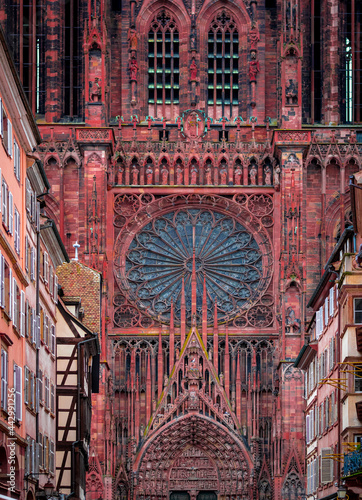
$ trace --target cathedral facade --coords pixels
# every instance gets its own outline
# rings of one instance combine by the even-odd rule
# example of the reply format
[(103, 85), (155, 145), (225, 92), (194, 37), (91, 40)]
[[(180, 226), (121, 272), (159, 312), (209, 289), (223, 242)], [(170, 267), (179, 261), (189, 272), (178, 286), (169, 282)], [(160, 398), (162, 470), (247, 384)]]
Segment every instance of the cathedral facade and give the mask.
[[(361, 122), (361, 3), (353, 0), (41, 0), (1, 0), (0, 19), (43, 140), (34, 153), (43, 163), (52, 189), (46, 197), (46, 214), (55, 221), (68, 254), (74, 256), (74, 243), (79, 244), (79, 260), (102, 273), (101, 387), (93, 402), (90, 457), (86, 499), (159, 500), (303, 499), (305, 495), (304, 375), (292, 365), (306, 339), (307, 303), (319, 280), (327, 258), (350, 219), (349, 176), (361, 168), (362, 136), (357, 125)], [(72, 485), (58, 484), (69, 495)]]

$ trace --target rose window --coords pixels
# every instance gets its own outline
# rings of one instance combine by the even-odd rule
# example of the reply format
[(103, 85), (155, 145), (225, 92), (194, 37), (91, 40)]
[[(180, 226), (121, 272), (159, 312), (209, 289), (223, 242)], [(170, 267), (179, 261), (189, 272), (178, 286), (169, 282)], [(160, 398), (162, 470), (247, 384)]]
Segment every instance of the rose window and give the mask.
[[(237, 218), (212, 208), (180, 208), (159, 215), (139, 229), (133, 237), (127, 237), (128, 243), (126, 248), (119, 252), (120, 270), (115, 277), (121, 278), (120, 290), (125, 289), (129, 299), (138, 309), (158, 321), (169, 322), (172, 302), (174, 307), (175, 325), (179, 324), (181, 315), (182, 284), (184, 280), (187, 324), (191, 323), (191, 283), (193, 264), (193, 255), (195, 251), (195, 262), (197, 297), (197, 322), (201, 324), (204, 287), (205, 282), (208, 324), (213, 322), (215, 301), (217, 305), (219, 321), (227, 321), (243, 314), (256, 304), (265, 291), (270, 281), (270, 255), (266, 255), (265, 244), (259, 235), (254, 236), (241, 217)], [(258, 322), (258, 317), (253, 321)]]

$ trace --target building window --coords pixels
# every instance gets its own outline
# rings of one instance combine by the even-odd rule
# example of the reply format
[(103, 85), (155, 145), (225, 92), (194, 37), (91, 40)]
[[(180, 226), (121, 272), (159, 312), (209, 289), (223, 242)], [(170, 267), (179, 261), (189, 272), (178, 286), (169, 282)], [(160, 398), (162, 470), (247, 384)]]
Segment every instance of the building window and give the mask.
[(216, 15), (210, 26), (208, 37), (208, 106), (209, 116), (215, 118), (220, 115), (217, 111), (221, 106), (221, 116), (225, 116), (230, 118), (237, 113), (239, 85), (239, 70), (238, 66), (239, 54), (239, 36), (235, 22), (231, 16), (227, 11), (224, 10)]
[(362, 392), (362, 365), (354, 365), (354, 384), (355, 392)]
[(362, 324), (362, 298), (355, 298), (354, 301), (354, 323), (357, 324)]
[(360, 27), (362, 22), (362, 6), (360, 1), (356, 0), (347, 0), (341, 4), (341, 21), (342, 43), (342, 59), (340, 87), (342, 92), (341, 99), (342, 107), (341, 112), (342, 120), (346, 123), (360, 123), (362, 119), (361, 102), (362, 104), (362, 54), (361, 50), (362, 34)]
[(154, 19), (151, 24), (148, 36), (148, 102), (151, 107), (150, 111), (155, 116), (166, 116), (166, 106), (175, 105), (179, 105), (179, 32), (175, 21), (167, 11), (162, 10)]

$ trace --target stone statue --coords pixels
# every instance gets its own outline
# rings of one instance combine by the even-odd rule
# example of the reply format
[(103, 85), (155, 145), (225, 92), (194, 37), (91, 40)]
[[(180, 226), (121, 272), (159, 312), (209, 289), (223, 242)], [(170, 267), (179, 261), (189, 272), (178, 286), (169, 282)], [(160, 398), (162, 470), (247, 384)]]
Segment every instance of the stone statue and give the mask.
[(285, 90), (286, 100), (286, 104), (289, 105), (298, 104), (298, 84), (295, 80), (291, 79), (289, 79), (289, 85), (287, 86)]
[(192, 81), (196, 81), (197, 77), (197, 71), (198, 69), (194, 57), (190, 66), (190, 80)]
[(176, 184), (179, 185), (183, 184), (183, 170), (181, 166), (178, 166), (177, 170), (176, 171)]
[(268, 166), (270, 165), (266, 165), (264, 169), (265, 181), (265, 185), (272, 185), (272, 172), (270, 167)]
[(250, 82), (256, 82), (256, 75), (259, 73), (260, 69), (259, 62), (260, 61), (256, 60), (256, 53), (257, 52), (253, 51), (251, 53), (251, 60), (249, 64), (249, 76)]
[(212, 185), (212, 168), (209, 166), (208, 166), (205, 171), (205, 175), (206, 185)]
[(220, 184), (222, 185), (226, 185), (227, 183), (227, 169), (224, 167), (223, 167), (220, 172)]
[(196, 166), (197, 165), (193, 165), (191, 169), (191, 183), (192, 185), (196, 185), (197, 183), (197, 176), (198, 170)]
[(94, 81), (92, 84), (91, 91), (90, 100), (94, 102), (98, 102), (101, 101), (102, 92), (101, 87), (100, 85), (101, 81), (97, 76), (94, 80)]
[(250, 181), (251, 185), (256, 185), (257, 183), (257, 170), (254, 163), (253, 165), (252, 163), (252, 168), (250, 170)]
[(242, 174), (242, 170), (239, 165), (234, 172), (235, 181), (235, 185), (241, 185)]
[(147, 185), (152, 185), (153, 183), (153, 170), (151, 166), (149, 165), (146, 170), (146, 173)]
[(280, 173), (281, 171), (279, 165), (275, 168), (274, 175), (274, 182), (275, 186), (279, 186), (280, 184)]
[(137, 81), (137, 77), (138, 67), (137, 60), (134, 58), (132, 58), (129, 62), (130, 80), (135, 81)]
[(259, 32), (256, 26), (254, 25), (250, 31), (249, 33), (250, 45), (251, 50), (255, 50), (257, 49), (257, 45), (260, 39)]
[(168, 175), (169, 173), (167, 167), (164, 165), (161, 170), (161, 173), (162, 185), (167, 185), (168, 181)]
[(138, 42), (138, 38), (136, 30), (134, 28), (130, 28), (128, 32), (129, 51), (137, 51)]
[(134, 185), (138, 185), (138, 180), (139, 170), (136, 165), (133, 165), (132, 168), (132, 184)]

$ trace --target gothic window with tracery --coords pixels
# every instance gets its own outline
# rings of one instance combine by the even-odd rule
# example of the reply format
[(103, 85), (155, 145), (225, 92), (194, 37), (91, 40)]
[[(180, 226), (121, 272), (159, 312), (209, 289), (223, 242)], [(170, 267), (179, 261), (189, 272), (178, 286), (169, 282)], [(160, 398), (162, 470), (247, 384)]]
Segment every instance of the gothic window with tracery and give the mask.
[(148, 93), (149, 113), (154, 116), (166, 116), (171, 117), (173, 113), (171, 107), (179, 104), (179, 33), (177, 25), (172, 15), (165, 10), (161, 10), (155, 17), (150, 26), (148, 37)]
[(239, 70), (238, 66), (239, 60), (239, 36), (236, 24), (233, 18), (226, 10), (223, 10), (216, 15), (211, 23), (208, 34), (208, 114), (214, 118), (225, 116), (229, 118), (237, 113), (238, 102), (239, 82)]

